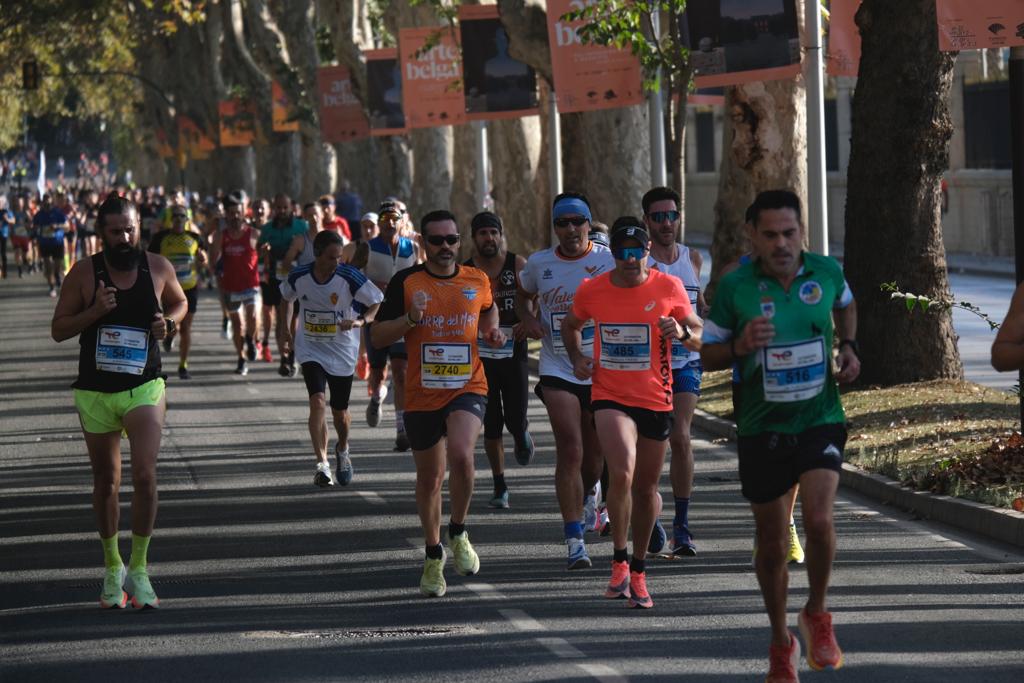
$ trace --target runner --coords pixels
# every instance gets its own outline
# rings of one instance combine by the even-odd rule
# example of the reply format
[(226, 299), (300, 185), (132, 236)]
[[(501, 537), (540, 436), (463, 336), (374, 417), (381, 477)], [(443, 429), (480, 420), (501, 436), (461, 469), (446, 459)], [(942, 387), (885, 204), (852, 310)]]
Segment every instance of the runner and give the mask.
[[(369, 256), (369, 248), (368, 241), (379, 234), (378, 219), (378, 213), (368, 212), (361, 217), (359, 236), (353, 241), (345, 245), (342, 256), (343, 262), (350, 264), (365, 274), (365, 270)], [(366, 349), (367, 343), (366, 334), (361, 334), (360, 339), (359, 354), (355, 372), (355, 376), (359, 379), (365, 381), (369, 379), (370, 368)]]
[(322, 211), (323, 229), (332, 231), (341, 235), (346, 244), (352, 241), (352, 234), (347, 220), (343, 217), (336, 215), (335, 210), (335, 201), (333, 196), (329, 194), (324, 194), (318, 200), (318, 204)]
[(18, 277), (22, 278), (24, 272), (31, 273), (35, 272), (35, 265), (33, 255), (33, 240), (31, 235), (32, 227), (32, 222), (27, 212), (24, 196), (19, 195), (14, 198), (12, 213), (15, 219), (12, 229), (11, 242), (13, 247), (15, 260), (18, 270)]
[(474, 477), (473, 453), (485, 410), (487, 383), (478, 353), (478, 336), (493, 348), (504, 347), (506, 340), (498, 325), (498, 312), (492, 301), (489, 280), (484, 272), (457, 264), (458, 229), (453, 214), (444, 210), (427, 213), (421, 221), (421, 233), (426, 244), (427, 262), (400, 271), (391, 279), (378, 318), (370, 330), (374, 347), (385, 348), (404, 337), (412, 353), (408, 363), (407, 432), (417, 470), (416, 501), (426, 543), (426, 558), (420, 584), (422, 594), (437, 598), (446, 592), (444, 573), (445, 553), (440, 537), (442, 506), (441, 488), (448, 465), (451, 515), (447, 531), (457, 573), (464, 575), (476, 574), (481, 564), (466, 532), (466, 518), (472, 497)]
[(6, 279), (8, 274), (8, 265), (7, 250), (9, 238), (13, 236), (13, 229), (16, 222), (14, 214), (8, 207), (6, 196), (0, 194), (0, 279)]
[(993, 342), (990, 352), (990, 361), (993, 368), (1000, 372), (1024, 369), (1024, 285), (1018, 284), (1011, 299), (1007, 313)]
[[(674, 515), (672, 531), (672, 550), (675, 555), (695, 556), (697, 552), (689, 526), (688, 509), (693, 488), (694, 460), (690, 434), (693, 416), (700, 393), (702, 370), (699, 354), (686, 348), (678, 339), (672, 345), (673, 397), (673, 428), (670, 440), (671, 453), (670, 478), (674, 500)], [(652, 239), (647, 265), (678, 279), (686, 290), (692, 310), (699, 315), (706, 307), (699, 279), (702, 266), (702, 258), (699, 252), (688, 248), (678, 241), (681, 226), (680, 197), (675, 191), (666, 187), (657, 187), (647, 192), (642, 199), (645, 227)], [(649, 546), (650, 553), (661, 552), (666, 536), (658, 519)]]
[[(259, 293), (259, 286), (257, 240), (254, 229), (242, 220), (241, 204), (236, 203), (237, 197), (229, 195), (225, 202), (225, 230), (217, 233), (211, 246), (211, 260), (215, 263), (221, 262), (220, 288), (223, 303), (231, 318), (232, 337), (237, 354), (236, 374), (244, 375), (248, 373), (247, 360), (255, 360), (256, 304)], [(243, 306), (245, 315), (243, 326), (242, 312)]]
[[(707, 370), (727, 369), (735, 360), (740, 363), (741, 375), (739, 411), (737, 418), (739, 472), (743, 494), (751, 503), (757, 534), (756, 572), (772, 628), (768, 681), (795, 681), (801, 646), (787, 628), (788, 556), (788, 491), (799, 482), (805, 534), (809, 595), (797, 621), (806, 646), (808, 663), (813, 669), (838, 668), (844, 663), (825, 604), (835, 546), (833, 506), (846, 438), (845, 418), (836, 383), (856, 380), (860, 370), (856, 342), (856, 307), (840, 266), (833, 259), (802, 251), (803, 235), (799, 198), (788, 190), (760, 192), (751, 210), (751, 226), (748, 231), (755, 260), (721, 279), (706, 325), (702, 359)], [(833, 332), (839, 335), (837, 370), (832, 367)]]
[(504, 243), (502, 222), (498, 216), (490, 212), (482, 212), (473, 217), (471, 224), (474, 252), (465, 265), (483, 270), (490, 280), (492, 297), (498, 308), (500, 326), (507, 339), (506, 345), (498, 350), (478, 345), (488, 384), (487, 407), (484, 419), (485, 450), (492, 471), (494, 494), (488, 505), (493, 508), (504, 509), (509, 507), (509, 492), (504, 476), (504, 454), (502, 431), (504, 425), (513, 437), (515, 458), (522, 467), (528, 465), (534, 454), (534, 442), (528, 430), (527, 410), (528, 390), (527, 342), (515, 312), (515, 297), (519, 273), (527, 262), (524, 258), (508, 251)]
[[(113, 194), (101, 205), (96, 226), (104, 247), (102, 252), (78, 263), (69, 274), (53, 314), (52, 337), (59, 342), (80, 335), (80, 358), (74, 395), (93, 472), (93, 504), (106, 567), (100, 604), (104, 608), (125, 608), (129, 593), (134, 608), (155, 608), (160, 605), (147, 573), (147, 554), (157, 511), (156, 465), (166, 407), (158, 342), (185, 315), (187, 304), (170, 263), (162, 257), (141, 251), (139, 217), (134, 204)], [(126, 571), (118, 549), (122, 430), (129, 438), (132, 485), (132, 550)]]
[[(172, 263), (179, 284), (183, 290), (188, 304), (188, 310), (178, 329), (180, 335), (178, 377), (183, 380), (191, 379), (188, 362), (192, 338), (192, 323), (197, 307), (199, 286), (199, 270), (206, 262), (205, 241), (199, 233), (187, 228), (192, 228), (186, 210), (182, 207), (174, 205), (171, 211), (171, 228), (159, 231), (152, 239), (148, 247), (149, 252), (162, 255)], [(168, 334), (164, 340), (164, 349), (169, 353), (175, 334)]]
[[(590, 404), (591, 382), (576, 377), (561, 336), (561, 321), (570, 310), (576, 290), (585, 278), (594, 277), (615, 267), (609, 249), (589, 241), (591, 213), (589, 203), (582, 194), (562, 193), (553, 201), (552, 216), (558, 246), (533, 253), (520, 273), (516, 302), (516, 309), (524, 336), (542, 340), (539, 369), (540, 379), (535, 391), (545, 404), (554, 434), (556, 451), (555, 487), (561, 513), (568, 554), (567, 567), (571, 570), (592, 567), (583, 538), (585, 522), (590, 526), (597, 523), (596, 496), (588, 496), (588, 512), (584, 515), (584, 492), (593, 490), (599, 480), (603, 466), (603, 458), (595, 432)], [(592, 354), (594, 328), (592, 324), (583, 328), (583, 354)], [(540, 318), (530, 310), (535, 301)]]
[(372, 320), (384, 294), (353, 267), (340, 263), (344, 240), (338, 233), (323, 231), (314, 238), (312, 245), (313, 263), (297, 266), (280, 286), (283, 299), (297, 302), (303, 327), (295, 339), (296, 360), (300, 363), (309, 396), (309, 429), (317, 462), (314, 483), (322, 488), (336, 483), (327, 457), (328, 435), (326, 419), (326, 388), (330, 385), (330, 406), (337, 437), (334, 451), (337, 464), (337, 482), (344, 486), (350, 483), (354, 472), (349, 452), (348, 438), (350, 422), (348, 407), (360, 331), (368, 319)]
[(51, 195), (47, 193), (42, 196), (42, 203), (40, 208), (33, 218), (33, 225), (36, 231), (36, 240), (46, 279), (49, 286), (49, 296), (55, 299), (61, 284), (64, 265), (65, 247), (64, 232), (67, 227), (67, 217), (57, 208), (53, 205)]
[[(615, 220), (609, 238), (616, 269), (582, 283), (577, 290), (571, 310), (561, 323), (562, 338), (578, 379), (593, 379), (592, 408), (609, 471), (608, 510), (611, 521), (614, 551), (611, 577), (605, 598), (627, 598), (629, 607), (650, 609), (654, 605), (646, 586), (645, 557), (661, 506), (658, 485), (674, 417), (672, 347), (676, 339), (692, 352), (700, 350), (702, 321), (692, 310), (686, 291), (679, 279), (649, 268), (647, 260), (651, 240), (639, 219), (628, 216)], [(596, 325), (594, 359), (583, 354), (581, 328), (590, 320)], [(627, 554), (627, 536), (632, 521), (633, 557)]]
[(259, 237), (259, 243), (264, 263), (263, 279), (260, 285), (263, 305), (262, 314), (264, 330), (264, 347), (268, 344), (271, 325), (273, 326), (280, 360), (279, 375), (292, 378), (296, 373), (294, 355), (291, 348), (290, 321), (291, 305), (281, 297), (280, 284), (288, 276), (288, 265), (284, 259), (294, 237), (302, 235), (308, 228), (306, 222), (292, 215), (292, 200), (284, 193), (275, 196), (273, 207), (273, 219), (262, 226)]
[[(399, 235), (406, 221), (404, 208), (396, 202), (383, 202), (378, 210), (380, 231), (378, 236), (368, 241), (369, 248), (365, 270), (367, 277), (385, 293), (393, 274), (422, 262), (417, 247), (411, 239)], [(406, 370), (407, 358), (404, 341), (400, 335), (394, 342), (386, 346), (378, 347), (371, 342), (366, 347), (370, 369), (368, 381), (370, 398), (366, 413), (367, 425), (375, 428), (380, 422), (383, 402), (387, 394), (387, 388), (384, 383), (385, 371), (390, 360), (393, 385), (393, 398), (395, 410), (396, 437), (395, 450), (401, 452), (409, 449), (410, 443), (404, 423)], [(368, 333), (372, 336), (372, 324)]]

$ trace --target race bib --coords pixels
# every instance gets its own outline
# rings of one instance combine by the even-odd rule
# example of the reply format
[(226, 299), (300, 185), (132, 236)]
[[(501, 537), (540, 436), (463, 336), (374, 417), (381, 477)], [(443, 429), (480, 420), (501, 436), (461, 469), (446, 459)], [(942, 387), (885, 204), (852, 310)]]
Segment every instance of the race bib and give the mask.
[(95, 360), (97, 370), (136, 375), (142, 375), (148, 359), (149, 330), (110, 325), (100, 327), (97, 334)]
[(765, 400), (769, 402), (793, 402), (806, 400), (818, 395), (824, 388), (826, 377), (826, 363), (827, 359), (823, 337), (801, 342), (768, 346), (763, 350), (764, 386)]
[(176, 255), (171, 257), (170, 260), (175, 270), (175, 274), (178, 282), (187, 288), (194, 286), (196, 282), (193, 266), (195, 258), (191, 255)]
[(445, 343), (424, 343), (421, 348), (421, 384), (424, 388), (437, 389), (457, 389), (465, 386), (472, 376), (471, 345), (464, 343), (459, 344)]
[(508, 359), (513, 357), (514, 353), (514, 340), (512, 336), (512, 326), (500, 326), (500, 330), (506, 335), (506, 341), (503, 347), (497, 348), (493, 348), (485, 342), (478, 332), (478, 351), (481, 358), (494, 359)]
[(645, 324), (611, 324), (603, 323), (599, 326), (601, 343), (600, 364), (602, 368), (631, 371), (642, 371), (650, 368), (650, 327)]
[[(552, 334), (552, 342), (555, 353), (563, 356), (567, 355), (561, 333), (561, 327), (562, 321), (568, 313), (562, 312), (560, 313), (552, 313), (550, 317), (551, 322), (550, 327)], [(595, 330), (593, 321), (587, 321), (581, 329), (581, 351), (583, 355), (589, 358), (593, 358), (593, 342)]]
[(303, 310), (304, 320), (304, 331), (305, 337), (311, 341), (318, 342), (330, 341), (336, 338), (337, 332), (337, 315), (335, 311), (321, 311)]
[(279, 261), (277, 264), (276, 273), (276, 278), (282, 281), (287, 279), (290, 272), (290, 270), (285, 263)]

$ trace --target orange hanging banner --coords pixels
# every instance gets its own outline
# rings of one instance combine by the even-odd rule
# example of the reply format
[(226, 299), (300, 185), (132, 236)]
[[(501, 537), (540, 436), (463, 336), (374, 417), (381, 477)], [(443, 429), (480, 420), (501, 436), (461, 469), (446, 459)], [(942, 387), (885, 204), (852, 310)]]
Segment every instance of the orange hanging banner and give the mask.
[(218, 102), (220, 142), (221, 147), (249, 146), (253, 144), (256, 132), (255, 109), (250, 102), (236, 98), (228, 100)]
[(420, 128), (463, 124), (466, 120), (459, 49), (456, 38), (448, 27), (407, 28), (399, 30), (399, 49), (402, 79), (402, 97), (407, 126), (411, 128)]
[(198, 125), (192, 118), (186, 115), (179, 115), (177, 119), (178, 127), (179, 150), (183, 150), (191, 159), (200, 160), (208, 158), (211, 152), (216, 149), (215, 143)]
[(862, 0), (830, 0), (830, 6), (826, 63), (827, 73), (833, 76), (847, 76), (856, 77), (858, 73), (861, 50), (861, 41), (858, 27), (855, 22), (855, 16)]
[(408, 133), (402, 100), (402, 80), (397, 47), (365, 51), (367, 74), (367, 107), (369, 111), (370, 131), (371, 136), (397, 135)]
[(564, 15), (583, 6), (580, 0), (547, 0), (547, 17), (556, 102), (559, 113), (580, 112), (623, 107), (641, 104), (645, 101), (639, 60), (629, 50), (582, 44), (576, 31), (585, 21), (568, 22), (561, 20)]
[(500, 20), (498, 5), (461, 5), (458, 12), (464, 79), (465, 109), (468, 120), (507, 119), (539, 114), (536, 73), (526, 64), (509, 57), (509, 37)]
[(340, 143), (353, 141), (369, 136), (369, 123), (361, 103), (353, 93), (350, 72), (346, 66), (325, 66), (317, 69), (318, 104), (321, 133), (325, 142)]
[(271, 90), (272, 98), (272, 130), (276, 132), (295, 132), (299, 130), (299, 122), (291, 118), (293, 114), (291, 103), (286, 93), (277, 81), (272, 81), (272, 86)]
[(1020, 0), (936, 0), (939, 46), (940, 51), (953, 51), (1024, 46), (1024, 3)]

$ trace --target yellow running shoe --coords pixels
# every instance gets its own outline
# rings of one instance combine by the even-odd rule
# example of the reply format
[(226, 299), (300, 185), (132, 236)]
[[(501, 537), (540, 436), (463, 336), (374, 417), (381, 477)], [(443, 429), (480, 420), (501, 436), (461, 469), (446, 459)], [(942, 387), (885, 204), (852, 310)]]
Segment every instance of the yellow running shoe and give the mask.
[(123, 588), (125, 582), (126, 570), (123, 564), (115, 568), (107, 568), (104, 579), (103, 586), (100, 598), (100, 604), (102, 608), (107, 609), (117, 608), (122, 609), (126, 607), (128, 597)]
[(428, 597), (442, 597), (446, 592), (446, 582), (444, 576), (444, 567), (446, 559), (446, 554), (442, 548), (442, 557), (439, 559), (426, 558), (420, 584), (420, 589), (423, 594)]
[(805, 554), (800, 542), (795, 525), (790, 523), (788, 532), (789, 536), (789, 547), (787, 561), (790, 563), (803, 564), (805, 560)]
[(474, 575), (479, 571), (480, 565), (479, 558), (469, 540), (468, 532), (464, 531), (463, 532), (451, 538), (450, 543), (454, 558), (454, 564), (457, 572), (461, 575)]

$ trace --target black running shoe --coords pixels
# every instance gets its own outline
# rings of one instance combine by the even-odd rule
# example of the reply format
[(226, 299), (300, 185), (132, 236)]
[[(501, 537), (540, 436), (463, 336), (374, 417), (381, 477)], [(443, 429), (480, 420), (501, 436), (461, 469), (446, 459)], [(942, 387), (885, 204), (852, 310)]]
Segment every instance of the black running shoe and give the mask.
[(245, 339), (246, 349), (246, 356), (248, 361), (255, 361), (257, 356), (256, 351), (255, 342), (250, 338)]
[(188, 380), (193, 379), (187, 367), (179, 366), (178, 373), (179, 379), (184, 380)]
[(248, 375), (248, 369), (246, 361), (244, 358), (239, 358), (235, 372), (235, 374), (242, 375)]

